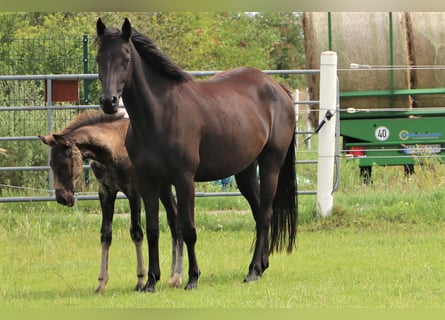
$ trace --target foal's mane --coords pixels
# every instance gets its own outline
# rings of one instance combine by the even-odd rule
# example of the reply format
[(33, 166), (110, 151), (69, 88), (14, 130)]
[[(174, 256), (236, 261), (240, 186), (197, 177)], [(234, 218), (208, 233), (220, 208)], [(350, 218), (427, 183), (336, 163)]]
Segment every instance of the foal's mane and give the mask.
[[(132, 28), (131, 37), (132, 42), (136, 49), (136, 50), (144, 61), (166, 77), (179, 82), (183, 82), (192, 79), (193, 77), (178, 66), (165, 54), (156, 46), (152, 39)], [(112, 41), (122, 36), (122, 34), (120, 30), (116, 28), (107, 28), (101, 37), (96, 38), (96, 45), (100, 46), (104, 41)]]
[(74, 120), (65, 127), (59, 134), (62, 135), (68, 134), (80, 128), (85, 126), (94, 125), (102, 123), (109, 123), (115, 121), (120, 120), (125, 118), (125, 113), (120, 112), (110, 115), (95, 111), (88, 110), (83, 112), (76, 116)]

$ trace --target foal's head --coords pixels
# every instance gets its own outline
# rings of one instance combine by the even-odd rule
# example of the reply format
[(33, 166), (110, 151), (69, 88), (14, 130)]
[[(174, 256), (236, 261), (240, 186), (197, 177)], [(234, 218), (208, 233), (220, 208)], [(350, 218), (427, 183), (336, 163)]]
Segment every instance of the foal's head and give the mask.
[(75, 200), (74, 193), (74, 187), (76, 182), (83, 170), (83, 162), (81, 153), (78, 147), (74, 143), (69, 141), (60, 135), (54, 134), (50, 134), (46, 136), (38, 136), (40, 140), (51, 148), (51, 156), (50, 165), (54, 174), (54, 185), (56, 193), (56, 198), (57, 202), (70, 207), (74, 205)]
[(125, 19), (121, 31), (115, 28), (107, 28), (99, 17), (96, 25), (97, 33), (97, 37), (96, 41), (98, 45), (98, 49), (96, 59), (99, 69), (99, 78), (102, 83), (102, 93), (100, 97), (100, 103), (101, 107), (105, 113), (111, 114), (116, 112), (119, 106), (119, 99), (122, 95), (123, 90), (128, 78), (131, 76), (132, 67), (131, 60), (131, 48), (130, 39), (132, 32), (132, 28), (128, 19)]

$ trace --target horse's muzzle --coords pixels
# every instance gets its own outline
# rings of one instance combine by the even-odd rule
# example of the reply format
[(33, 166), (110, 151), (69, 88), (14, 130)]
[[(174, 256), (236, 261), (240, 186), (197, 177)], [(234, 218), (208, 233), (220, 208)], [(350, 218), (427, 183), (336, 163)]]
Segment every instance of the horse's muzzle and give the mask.
[(100, 97), (100, 105), (105, 114), (113, 114), (117, 112), (119, 105), (119, 99), (118, 97), (114, 95), (110, 95), (102, 94)]
[(63, 206), (73, 207), (75, 202), (75, 198), (73, 193), (57, 190), (56, 191), (56, 201), (60, 204), (65, 205)]

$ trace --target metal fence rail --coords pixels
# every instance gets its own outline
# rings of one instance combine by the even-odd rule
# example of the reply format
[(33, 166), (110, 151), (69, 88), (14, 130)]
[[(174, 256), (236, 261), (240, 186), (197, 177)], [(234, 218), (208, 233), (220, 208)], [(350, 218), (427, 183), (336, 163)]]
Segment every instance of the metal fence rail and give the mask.
[[(61, 105), (53, 102), (51, 99), (54, 81), (63, 80), (90, 81), (98, 81), (98, 74), (60, 74), (58, 75), (12, 75), (0, 76), (0, 82), (9, 81), (41, 81), (45, 83), (46, 89), (46, 100), (43, 105), (25, 106), (0, 106), (0, 120), (2, 112), (29, 112), (33, 111), (45, 113), (46, 121), (44, 132), (49, 132), (57, 130), (53, 118), (56, 111), (71, 111), (76, 112), (87, 109), (99, 109), (99, 105), (95, 104), (65, 104)], [(0, 167), (0, 177), (2, 172), (15, 171), (47, 171), (49, 178), (49, 185), (48, 196), (0, 197), (0, 202), (18, 202), (51, 201), (55, 200), (54, 191), (54, 186), (52, 172), (49, 165), (44, 166), (18, 166)], [(295, 75), (318, 74), (320, 70), (264, 70), (265, 73), (273, 75), (290, 74)], [(33, 141), (38, 140), (37, 135), (43, 132), (39, 132), (32, 135), (12, 136), (0, 136), (0, 142), (16, 142)], [(196, 197), (221, 196), (240, 196), (240, 192), (196, 192)], [(213, 75), (220, 71), (189, 71), (194, 77), (205, 77)], [(94, 200), (98, 199), (97, 194), (93, 195), (86, 195), (78, 194), (77, 200)], [(297, 194), (306, 195), (311, 195), (316, 194), (316, 190), (300, 190)], [(318, 160), (305, 160), (296, 162), (299, 164), (316, 164)], [(296, 104), (312, 104), (317, 103), (317, 101), (297, 101)], [(313, 134), (312, 131), (305, 130), (295, 132), (298, 134)], [(124, 194), (118, 193), (118, 199), (126, 198)], [(59, 121), (65, 126), (67, 121)], [(48, 164), (49, 164), (49, 151), (47, 152)], [(4, 186), (2, 181), (0, 181), (0, 191), (2, 185)], [(84, 168), (89, 169), (88, 164)]]

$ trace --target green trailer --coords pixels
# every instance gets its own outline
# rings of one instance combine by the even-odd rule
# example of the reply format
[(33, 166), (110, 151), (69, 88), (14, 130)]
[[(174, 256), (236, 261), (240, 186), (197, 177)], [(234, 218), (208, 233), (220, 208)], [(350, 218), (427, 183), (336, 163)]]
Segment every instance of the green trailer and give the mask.
[[(389, 65), (385, 66), (388, 76), (388, 88), (375, 90), (341, 91), (342, 84), (340, 79), (340, 101), (349, 101), (346, 99), (369, 98), (369, 102), (376, 97), (386, 97), (386, 105), (377, 109), (367, 108), (341, 108), (340, 117), (340, 134), (343, 140), (343, 152), (349, 158), (358, 160), (360, 171), (367, 183), (370, 179), (372, 165), (393, 166), (405, 166), (405, 173), (414, 173), (413, 165), (417, 164), (432, 156), (436, 157), (440, 162), (445, 162), (445, 108), (440, 106), (440, 102), (445, 107), (445, 88), (401, 88), (395, 85), (395, 72), (405, 69), (408, 73), (415, 69), (416, 65), (400, 66), (394, 64), (394, 53), (393, 18), (392, 13), (388, 13), (389, 32), (388, 39)], [(434, 95), (436, 103), (434, 107), (429, 108), (424, 105), (419, 109), (412, 105), (408, 108), (400, 107), (396, 100), (401, 98), (418, 99), (427, 95), (430, 96)], [(328, 15), (329, 50), (337, 51), (332, 42), (331, 14)], [(363, 66), (356, 65), (352, 67), (365, 69), (373, 66)], [(352, 70), (349, 72), (362, 72), (359, 70)], [(427, 66), (440, 68), (444, 66)], [(445, 77), (442, 82), (445, 84)]]
[(421, 163), (427, 158), (435, 155), (441, 162), (445, 162), (445, 111), (427, 110), (417, 110), (419, 111), (386, 112), (367, 114), (355, 114), (341, 113), (340, 122), (340, 134), (343, 138), (343, 150), (348, 158), (358, 159), (361, 174), (368, 183), (371, 173), (372, 165), (382, 165), (386, 166), (397, 165), (403, 165), (407, 174), (414, 173), (413, 165)]

